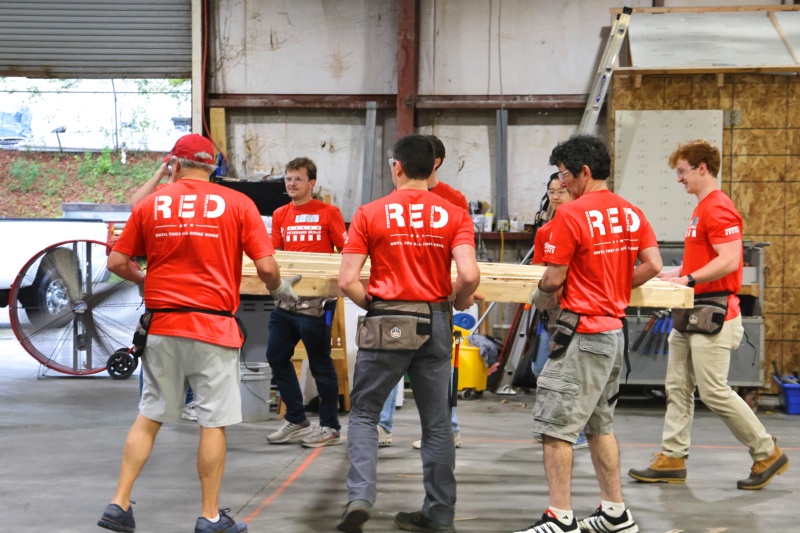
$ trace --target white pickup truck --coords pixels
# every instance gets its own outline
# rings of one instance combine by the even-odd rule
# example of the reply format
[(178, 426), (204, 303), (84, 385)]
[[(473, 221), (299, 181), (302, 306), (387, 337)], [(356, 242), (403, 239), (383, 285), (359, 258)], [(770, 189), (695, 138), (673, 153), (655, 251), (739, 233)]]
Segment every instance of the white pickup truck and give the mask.
[[(8, 306), (11, 289), (19, 273), (34, 256), (47, 247), (66, 241), (83, 240), (106, 242), (109, 234), (109, 224), (101, 220), (59, 219), (12, 219), (0, 218), (0, 247), (2, 254), (0, 261), (0, 307)], [(64, 284), (56, 269), (51, 266), (52, 261), (46, 261), (47, 254), (34, 264), (27, 271), (37, 273), (23, 280), (18, 298), (24, 307), (29, 308), (35, 313), (56, 313), (61, 310)], [(50, 252), (55, 254), (64, 252), (64, 248)], [(33, 320), (47, 317), (28, 317)]]

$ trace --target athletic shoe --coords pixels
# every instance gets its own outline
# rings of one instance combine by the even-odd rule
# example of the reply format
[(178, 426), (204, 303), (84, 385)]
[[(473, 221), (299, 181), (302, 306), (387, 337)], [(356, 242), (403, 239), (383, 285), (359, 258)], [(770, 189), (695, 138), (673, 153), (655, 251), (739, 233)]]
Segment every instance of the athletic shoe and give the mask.
[(185, 404), (181, 416), (182, 419), (192, 421), (197, 421), (198, 419), (195, 402), (192, 402)]
[(578, 437), (576, 442), (572, 446), (573, 450), (583, 449), (589, 447), (588, 441), (585, 433), (581, 432)]
[(336, 526), (338, 530), (347, 533), (363, 533), (362, 525), (370, 519), (370, 510), (372, 506), (367, 500), (357, 499), (348, 503), (342, 516)]
[(124, 533), (133, 533), (135, 530), (135, 521), (133, 516), (132, 507), (133, 501), (126, 512), (119, 506), (115, 504), (108, 504), (101, 518), (97, 523), (100, 527), (117, 532)]
[(299, 442), (305, 437), (309, 435), (314, 431), (314, 427), (306, 420), (305, 425), (295, 424), (288, 421), (284, 421), (283, 425), (276, 431), (267, 436), (267, 441), (271, 444), (277, 444)]
[(326, 446), (340, 445), (344, 441), (340, 434), (340, 431), (333, 428), (322, 426), (317, 426), (311, 433), (300, 441), (301, 446), (312, 448), (316, 448)]
[(530, 526), (525, 529), (515, 531), (515, 533), (580, 533), (581, 531), (578, 526), (577, 522), (574, 518), (570, 524), (564, 524), (552, 515), (550, 510), (549, 510), (543, 514), (541, 520)]
[(585, 533), (636, 533), (640, 530), (632, 517), (630, 510), (626, 509), (620, 517), (616, 518), (610, 516), (603, 511), (602, 506), (591, 515), (579, 521), (578, 525), (581, 531)]
[(195, 533), (246, 533), (249, 527), (243, 522), (237, 522), (227, 514), (231, 509), (219, 509), (220, 519), (216, 522), (211, 522), (207, 519), (203, 517), (198, 517), (195, 527)]
[(392, 446), (393, 442), (392, 433), (386, 430), (383, 426), (379, 425), (377, 426), (378, 432), (378, 447), (387, 447)]
[[(454, 438), (454, 448), (462, 448), (462, 441), (460, 436), (460, 432), (453, 432)], [(421, 449), (421, 440), (417, 440), (412, 443), (412, 447), (415, 449)]]
[(774, 451), (768, 458), (763, 460), (754, 462), (750, 474), (749, 478), (737, 481), (737, 488), (744, 490), (757, 490), (763, 488), (769, 484), (776, 475), (782, 474), (788, 470), (789, 466), (789, 462), (788, 458), (777, 445), (775, 439)]
[(400, 512), (395, 517), (394, 523), (396, 527), (402, 530), (426, 533), (456, 533), (454, 526), (435, 522), (431, 520), (419, 511), (410, 513)]

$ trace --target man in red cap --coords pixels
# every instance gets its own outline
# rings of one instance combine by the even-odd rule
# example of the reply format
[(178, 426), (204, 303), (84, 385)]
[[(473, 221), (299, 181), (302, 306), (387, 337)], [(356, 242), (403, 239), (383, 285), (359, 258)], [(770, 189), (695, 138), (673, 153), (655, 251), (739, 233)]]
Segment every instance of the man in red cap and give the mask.
[[(247, 525), (236, 521), (217, 505), (226, 456), (226, 426), (241, 422), (241, 398), (239, 388), (239, 350), (244, 340), (233, 314), (238, 307), (243, 252), (254, 261), (258, 275), (275, 299), (297, 300), (291, 285), (299, 276), (282, 280), (267, 231), (254, 203), (241, 193), (208, 182), (214, 167), (214, 145), (205, 137), (194, 134), (181, 137), (165, 160), (171, 169), (173, 184), (145, 197), (135, 207), (107, 262), (109, 270), (124, 279), (144, 285), (144, 300), (150, 317), (147, 344), (142, 361), (144, 382), (139, 415), (129, 433), (124, 450), (116, 492), (97, 525), (103, 528), (130, 533), (136, 530), (130, 500), (133, 485), (149, 457), (158, 432), (164, 422), (177, 421), (183, 408), (187, 382), (193, 388), (200, 432), (197, 467), (202, 489), (202, 508), (194, 533), (239, 533), (247, 531)], [(130, 258), (137, 256), (147, 256), (147, 277)]]

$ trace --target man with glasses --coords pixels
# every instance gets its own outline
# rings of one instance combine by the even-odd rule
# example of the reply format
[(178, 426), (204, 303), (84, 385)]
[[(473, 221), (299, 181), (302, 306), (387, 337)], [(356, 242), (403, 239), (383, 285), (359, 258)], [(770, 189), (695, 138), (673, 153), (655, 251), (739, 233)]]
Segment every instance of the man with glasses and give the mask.
[[(717, 332), (692, 332), (675, 321), (674, 328), (669, 337), (669, 354), (665, 386), (667, 394), (667, 408), (662, 437), (662, 450), (647, 468), (630, 470), (628, 475), (641, 482), (685, 483), (687, 474), (685, 461), (688, 456), (694, 407), (694, 391), (697, 386), (701, 401), (726, 424), (734, 437), (747, 447), (754, 462), (749, 478), (737, 481), (737, 489), (756, 490), (767, 486), (777, 474), (785, 472), (789, 466), (788, 459), (743, 399), (731, 389), (727, 382), (731, 352), (742, 342), (743, 330), (738, 294), (741, 287), (743, 268), (743, 221), (730, 198), (719, 189), (717, 175), (720, 168), (720, 151), (705, 140), (695, 140), (682, 145), (670, 156), (669, 165), (677, 171), (677, 181), (683, 185), (687, 193), (696, 195), (698, 201), (685, 236), (683, 262), (681, 266), (659, 275), (661, 279), (694, 288), (697, 308), (698, 299), (716, 296), (725, 311), (721, 313)], [(697, 311), (693, 309), (688, 321), (699, 322)]]
[[(622, 500), (618, 444), (613, 432), (613, 417), (626, 345), (623, 320), (632, 289), (644, 283), (658, 273), (662, 265), (655, 235), (641, 210), (608, 190), (606, 180), (610, 173), (610, 154), (601, 139), (588, 135), (577, 135), (553, 148), (549, 163), (558, 167), (559, 176), (574, 199), (558, 208), (545, 244), (543, 261), (548, 265), (530, 300), (539, 309), (561, 309), (558, 330), (554, 333), (549, 357), (537, 381), (537, 391), (533, 412), (533, 431), (543, 435), (545, 470), (549, 487), (550, 505), (537, 523), (522, 529), (518, 533), (638, 532), (638, 527)], [(571, 506), (572, 448), (582, 430), (586, 433), (601, 493), (601, 505), (594, 514), (580, 521), (575, 520)]]
[[(339, 393), (337, 376), (331, 357), (330, 325), (326, 318), (325, 299), (320, 297), (305, 297), (301, 296), (298, 302), (278, 301), (276, 309), (270, 315), (268, 344), (266, 356), (273, 372), (273, 378), (286, 409), (284, 421), (280, 428), (267, 437), (269, 444), (298, 443), (305, 447), (317, 447), (342, 444), (338, 417)], [(274, 210), (272, 226), (272, 243), (275, 249), (296, 252), (334, 253), (334, 247), (343, 249), (346, 232), (343, 218), (338, 207), (313, 199), (312, 194), (316, 182), (317, 168), (313, 161), (307, 158), (296, 158), (286, 165), (285, 188), (292, 202)], [(309, 367), (316, 384), (319, 397), (319, 425), (314, 427), (306, 417), (302, 393), (296, 372), (291, 360), (296, 346), (301, 339), (306, 349)]]

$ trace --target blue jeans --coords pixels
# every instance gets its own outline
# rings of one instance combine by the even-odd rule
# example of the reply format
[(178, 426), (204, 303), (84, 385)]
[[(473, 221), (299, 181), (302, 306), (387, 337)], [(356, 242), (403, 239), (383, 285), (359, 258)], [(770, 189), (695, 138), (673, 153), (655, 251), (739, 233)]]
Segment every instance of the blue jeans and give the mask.
[[(382, 426), (387, 431), (391, 434), (393, 426), (393, 419), (396, 409), (396, 404), (397, 388), (395, 387), (389, 395), (381, 410), (378, 425)], [(458, 423), (456, 408), (454, 406), (451, 410), (451, 421), (453, 432), (458, 433), (460, 432), (460, 427)], [(451, 382), (453, 373), (451, 369)]]
[(303, 398), (295, 368), (291, 361), (296, 345), (302, 340), (307, 351), (309, 367), (316, 384), (320, 400), (319, 407), (319, 425), (339, 430), (338, 410), (339, 400), (338, 380), (331, 356), (331, 340), (325, 317), (315, 317), (299, 314), (276, 308), (271, 313), (269, 321), (269, 336), (266, 357), (273, 373), (273, 379), (287, 409), (285, 418), (289, 423), (299, 424), (306, 420)]
[(549, 357), (549, 344), (551, 336), (547, 328), (543, 326), (539, 336), (539, 343), (536, 356), (532, 363), (532, 371), (535, 377), (539, 377)]

